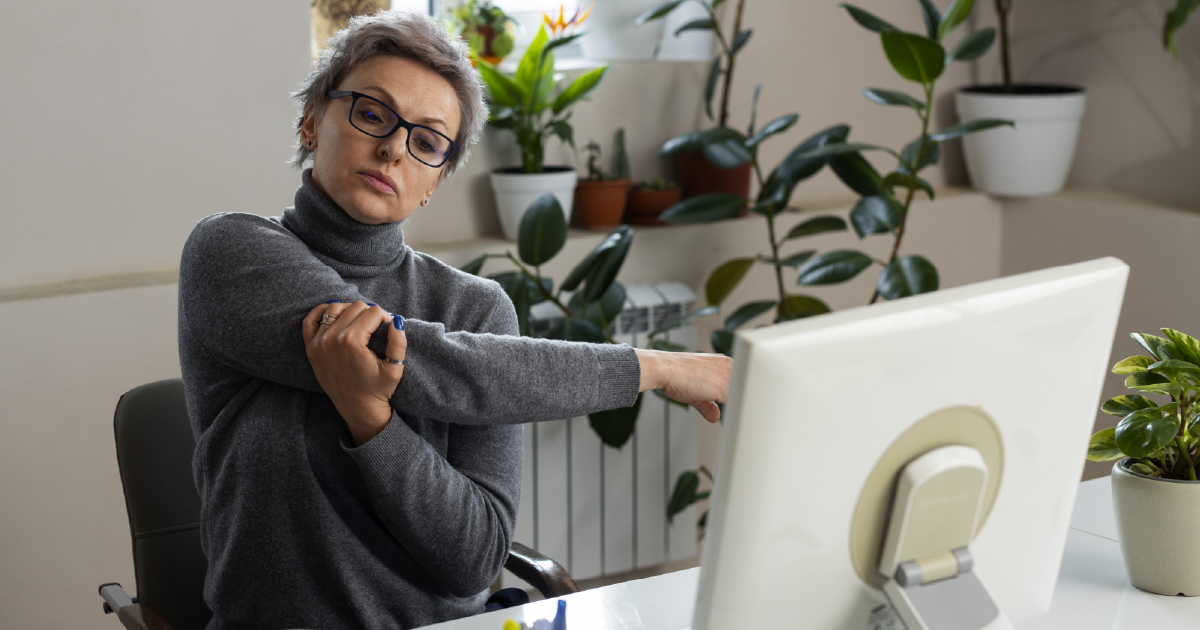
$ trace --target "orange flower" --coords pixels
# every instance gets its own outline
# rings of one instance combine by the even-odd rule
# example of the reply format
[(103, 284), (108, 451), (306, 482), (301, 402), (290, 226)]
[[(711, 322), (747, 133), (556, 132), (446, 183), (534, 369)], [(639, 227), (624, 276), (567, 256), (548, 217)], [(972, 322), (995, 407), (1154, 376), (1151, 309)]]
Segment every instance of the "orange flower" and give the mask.
[(568, 21), (565, 17), (565, 5), (560, 4), (559, 12), (556, 19), (551, 17), (551, 14), (543, 13), (544, 23), (550, 29), (552, 36), (557, 37), (566, 33), (568, 29), (575, 29), (580, 25), (589, 17), (591, 12), (594, 7), (594, 3), (590, 3), (586, 9), (577, 8), (572, 16)]

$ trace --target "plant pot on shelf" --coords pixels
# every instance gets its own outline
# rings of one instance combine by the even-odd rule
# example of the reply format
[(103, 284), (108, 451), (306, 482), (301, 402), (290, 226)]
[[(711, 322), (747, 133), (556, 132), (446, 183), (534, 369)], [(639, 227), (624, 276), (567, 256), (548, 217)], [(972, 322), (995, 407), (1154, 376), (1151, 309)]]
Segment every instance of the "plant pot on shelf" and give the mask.
[(1136, 461), (1126, 457), (1114, 464), (1111, 482), (1120, 545), (1130, 582), (1139, 589), (1164, 595), (1200, 596), (1200, 546), (1194, 543), (1200, 536), (1200, 481), (1180, 481), (1150, 477), (1133, 471), (1128, 466)]
[(496, 169), (491, 174), (491, 184), (495, 195), (497, 208), (505, 238), (511, 241), (517, 240), (521, 218), (534, 200), (546, 193), (553, 193), (562, 208), (567, 222), (571, 219), (577, 175), (573, 168), (562, 166), (546, 166), (543, 173), (526, 173), (519, 167)]
[(620, 224), (625, 211), (629, 187), (629, 179), (624, 178), (613, 180), (579, 180), (574, 191), (574, 223), (579, 227), (587, 229), (606, 229), (616, 227)]
[(683, 198), (688, 198), (703, 194), (718, 193), (733, 194), (749, 198), (749, 194), (752, 171), (752, 164), (748, 162), (732, 169), (723, 169), (711, 163), (700, 151), (678, 154), (679, 179)]
[(682, 188), (676, 187), (663, 190), (634, 188), (629, 191), (628, 203), (625, 215), (625, 222), (632, 225), (665, 225), (666, 223), (658, 219), (659, 215), (681, 199)]
[(992, 195), (1021, 197), (1050, 195), (1062, 190), (1071, 166), (1086, 101), (1086, 91), (1081, 87), (1057, 85), (1017, 84), (1009, 94), (999, 85), (970, 86), (956, 93), (956, 106), (961, 123), (988, 118), (1012, 120), (1016, 127), (1001, 127), (963, 136), (964, 151), (969, 174), (975, 188)]

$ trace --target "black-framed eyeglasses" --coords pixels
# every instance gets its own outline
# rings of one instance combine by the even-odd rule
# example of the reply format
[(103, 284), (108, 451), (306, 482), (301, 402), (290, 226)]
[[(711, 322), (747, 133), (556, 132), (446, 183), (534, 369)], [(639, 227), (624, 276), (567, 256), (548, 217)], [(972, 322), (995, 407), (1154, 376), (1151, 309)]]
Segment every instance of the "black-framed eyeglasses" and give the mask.
[(435, 168), (442, 166), (460, 146), (447, 136), (432, 128), (408, 122), (386, 104), (368, 95), (354, 91), (329, 91), (328, 95), (333, 99), (352, 97), (349, 119), (350, 124), (365, 134), (377, 138), (386, 138), (401, 128), (406, 129), (408, 137), (406, 145), (410, 155), (422, 163)]

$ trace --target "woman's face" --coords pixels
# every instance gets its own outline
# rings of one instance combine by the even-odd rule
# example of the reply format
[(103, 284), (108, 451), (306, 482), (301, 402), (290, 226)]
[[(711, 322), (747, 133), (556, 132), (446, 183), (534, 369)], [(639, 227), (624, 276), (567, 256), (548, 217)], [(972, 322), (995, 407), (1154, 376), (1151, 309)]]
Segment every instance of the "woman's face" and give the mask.
[[(398, 222), (410, 216), (422, 201), (432, 195), (445, 167), (431, 167), (415, 159), (407, 149), (408, 131), (402, 127), (386, 138), (375, 138), (356, 129), (349, 121), (352, 96), (331, 100), (322, 112), (314, 117), (311, 108), (305, 115), (301, 130), (301, 142), (314, 151), (312, 177), (314, 184), (358, 222), (373, 225)], [(430, 127), (453, 139), (460, 125), (457, 95), (448, 81), (416, 61), (393, 56), (380, 55), (363, 62), (350, 71), (335, 89), (367, 94), (389, 105), (406, 121)]]

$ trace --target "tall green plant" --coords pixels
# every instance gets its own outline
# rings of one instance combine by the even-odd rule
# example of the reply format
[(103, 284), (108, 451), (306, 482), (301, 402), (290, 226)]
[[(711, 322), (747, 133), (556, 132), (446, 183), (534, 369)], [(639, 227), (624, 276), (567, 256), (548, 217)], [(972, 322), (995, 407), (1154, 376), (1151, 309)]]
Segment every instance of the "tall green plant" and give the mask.
[[(611, 325), (623, 308), (626, 298), (625, 287), (615, 280), (625, 260), (634, 236), (633, 228), (622, 226), (609, 233), (603, 241), (578, 263), (556, 289), (553, 280), (541, 274), (541, 266), (555, 257), (566, 243), (567, 228), (562, 208), (553, 194), (547, 193), (537, 199), (523, 216), (519, 227), (517, 253), (484, 254), (463, 266), (460, 270), (479, 276), (489, 259), (505, 259), (517, 269), (486, 276), (501, 285), (514, 304), (521, 336), (533, 336), (530, 321), (531, 306), (543, 302), (553, 303), (564, 315), (543, 337), (554, 339), (595, 343), (614, 343), (611, 333)], [(633, 434), (642, 399), (640, 393), (634, 406), (590, 414), (589, 423), (604, 443), (615, 448), (621, 448)]]
[(555, 81), (555, 58), (553, 50), (581, 37), (581, 33), (550, 39), (543, 25), (526, 51), (515, 73), (511, 76), (483, 60), (477, 59), (478, 68), (487, 88), (491, 111), (489, 121), (493, 127), (513, 131), (521, 151), (522, 168), (525, 173), (540, 173), (544, 171), (545, 143), (554, 135), (575, 149), (573, 129), (570, 123), (570, 108), (598, 85), (611, 66), (606, 66), (588, 71), (579, 76), (565, 90), (557, 91)]
[(1185, 24), (1190, 14), (1198, 7), (1200, 7), (1200, 0), (1178, 0), (1175, 8), (1166, 13), (1163, 32), (1163, 44), (1165, 49), (1171, 52), (1174, 56), (1178, 57), (1178, 51), (1174, 44), (1174, 33)]
[(1112, 370), (1114, 374), (1127, 375), (1125, 386), (1148, 395), (1167, 396), (1170, 401), (1161, 405), (1144, 395), (1124, 395), (1107, 400), (1102, 407), (1103, 412), (1122, 418), (1116, 428), (1104, 429), (1091, 437), (1087, 459), (1100, 462), (1130, 457), (1137, 461), (1130, 467), (1136, 472), (1153, 477), (1197, 481), (1197, 468), (1200, 464), (1200, 341), (1176, 330), (1163, 328), (1164, 337), (1135, 333), (1130, 336), (1151, 356), (1132, 356), (1117, 363)]
[[(954, 0), (943, 14), (928, 0), (918, 0), (926, 28), (925, 34), (909, 33), (858, 7), (842, 4), (857, 23), (878, 35), (887, 60), (902, 78), (921, 86), (921, 97), (882, 88), (866, 88), (862, 94), (874, 103), (911, 110), (917, 118), (920, 134), (899, 151), (880, 146), (849, 142), (850, 126), (839, 125), (820, 131), (801, 142), (765, 177), (757, 150), (766, 139), (790, 129), (800, 117), (788, 113), (755, 130), (759, 89), (755, 93), (750, 126), (746, 133), (721, 128), (684, 134), (663, 144), (660, 156), (700, 149), (716, 165), (729, 169), (750, 161), (760, 188), (755, 200), (728, 194), (703, 195), (684, 200), (659, 216), (671, 223), (705, 223), (736, 217), (746, 208), (765, 219), (768, 252), (735, 258), (718, 266), (708, 278), (705, 292), (709, 306), (720, 306), (756, 265), (765, 265), (773, 271), (776, 289), (774, 299), (760, 299), (741, 305), (726, 317), (722, 328), (712, 332), (713, 350), (731, 355), (735, 330), (773, 310), (775, 323), (830, 312), (827, 303), (812, 295), (788, 293), (785, 274), (795, 273), (795, 285), (814, 287), (847, 282), (872, 267), (880, 268), (869, 304), (881, 299), (893, 300), (938, 289), (940, 281), (935, 265), (920, 255), (899, 256), (912, 204), (919, 191), (933, 200), (935, 192), (931, 184), (920, 177), (921, 171), (940, 162), (940, 142), (978, 131), (1013, 123), (1001, 120), (979, 120), (930, 133), (936, 83), (949, 63), (977, 59), (993, 45), (995, 29), (985, 29), (969, 34), (947, 52), (941, 42), (968, 17), (975, 0)], [(809, 218), (780, 236), (776, 220), (787, 211), (795, 186), (819, 172), (826, 164), (859, 198), (848, 218), (859, 239), (881, 234), (892, 238), (889, 256), (883, 260), (854, 249), (783, 251), (793, 241), (818, 234), (848, 230), (846, 221), (834, 215)], [(884, 151), (897, 161), (894, 170), (883, 175), (861, 155), (865, 151)], [(681, 510), (692, 504), (684, 497), (670, 505)], [(694, 475), (678, 480), (691, 485)]]
[[(726, 0), (690, 0), (702, 6), (707, 13), (707, 17), (691, 21), (676, 29), (674, 35), (693, 30), (709, 31), (714, 34), (719, 45), (720, 49), (711, 62), (705, 90), (705, 108), (708, 118), (715, 121), (719, 127), (726, 127), (728, 122), (729, 99), (736, 56), (748, 42), (752, 35), (752, 29), (742, 30), (742, 19), (744, 12), (745, 0), (737, 0), (734, 22), (730, 38), (722, 29), (715, 10)], [(635, 26), (640, 26), (646, 22), (661, 19), (688, 0), (671, 0), (639, 16), (635, 21)], [(712, 103), (716, 88), (723, 76), (724, 79), (718, 117), (714, 119)]]

